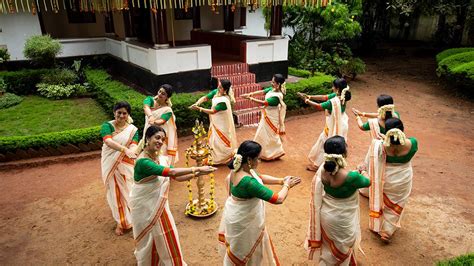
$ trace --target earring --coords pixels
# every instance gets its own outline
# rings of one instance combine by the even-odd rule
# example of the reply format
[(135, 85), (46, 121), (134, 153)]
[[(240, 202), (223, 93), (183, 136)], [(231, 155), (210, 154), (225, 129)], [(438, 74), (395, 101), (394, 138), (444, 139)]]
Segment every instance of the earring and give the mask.
[(247, 162), (249, 169), (252, 169), (252, 165), (251, 165), (250, 161), (247, 161)]

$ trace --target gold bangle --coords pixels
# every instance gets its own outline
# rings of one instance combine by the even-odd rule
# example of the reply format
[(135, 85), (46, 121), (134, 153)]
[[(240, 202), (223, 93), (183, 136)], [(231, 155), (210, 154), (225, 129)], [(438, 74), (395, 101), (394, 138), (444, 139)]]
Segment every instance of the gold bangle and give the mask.
[(195, 175), (195, 169), (196, 171), (195, 167), (191, 167), (191, 170), (194, 177)]
[(279, 183), (280, 185), (284, 185), (284, 179), (281, 179)]
[(122, 154), (125, 150), (125, 148), (123, 147), (121, 147), (120, 151)]
[(288, 191), (290, 188), (290, 186), (288, 184), (284, 184), (283, 187), (287, 187)]
[(364, 111), (362, 114), (363, 117), (366, 117), (366, 113)]

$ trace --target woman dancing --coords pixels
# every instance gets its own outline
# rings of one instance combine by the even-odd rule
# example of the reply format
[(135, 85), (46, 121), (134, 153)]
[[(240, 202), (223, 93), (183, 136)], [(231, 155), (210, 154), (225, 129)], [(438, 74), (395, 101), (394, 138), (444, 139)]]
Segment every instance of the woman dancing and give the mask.
[[(237, 143), (235, 131), (235, 127), (232, 115), (231, 102), (234, 101), (232, 96), (231, 83), (229, 80), (223, 79), (219, 81), (217, 92), (213, 92), (201, 98), (189, 108), (209, 114), (210, 124), (208, 135), (209, 146), (213, 149), (211, 153), (215, 165), (227, 163), (234, 156), (234, 151), (237, 147)], [(203, 102), (207, 100), (212, 94), (212, 105), (211, 109), (208, 109), (198, 106)]]
[(359, 168), (364, 171), (368, 165), (368, 170), (372, 184), (369, 190), (369, 205), (370, 211), (369, 228), (374, 232), (378, 233), (384, 242), (389, 242), (393, 234), (400, 226), (401, 217), (408, 198), (411, 192), (413, 172), (411, 162), (418, 149), (418, 141), (414, 138), (407, 138), (403, 132), (404, 128), (402, 121), (397, 118), (390, 118), (385, 121), (386, 134), (384, 140), (373, 140), (366, 158), (366, 163)]
[(183, 258), (176, 226), (172, 215), (169, 208), (168, 198), (168, 194), (170, 183), (170, 177), (176, 181), (181, 182), (189, 180), (196, 176), (208, 174), (217, 169), (210, 166), (183, 168), (171, 168), (166, 163), (168, 158), (164, 155), (160, 156), (159, 152), (166, 140), (166, 133), (162, 127), (151, 125), (145, 133), (145, 146), (143, 151), (139, 156), (135, 164), (134, 181), (130, 195), (130, 201), (131, 215), (133, 226), (133, 233), (136, 245), (135, 248), (135, 255), (137, 259), (138, 265), (186, 265)]
[[(285, 93), (286, 95), (285, 78), (280, 74), (275, 74), (272, 80), (272, 87), (263, 90), (241, 95), (243, 97), (263, 105), (262, 116), (255, 136), (254, 141), (262, 145), (261, 159), (266, 160), (274, 160), (282, 157), (285, 153), (283, 148), (281, 136), (285, 134), (285, 126), (284, 122), (286, 114), (286, 105), (283, 100)], [(253, 95), (260, 94), (265, 93), (265, 100), (261, 100), (251, 97)]]
[(115, 231), (116, 235), (122, 235), (124, 230), (131, 228), (131, 223), (128, 203), (129, 199), (128, 195), (132, 184), (134, 161), (136, 157), (135, 150), (139, 139), (137, 128), (133, 125), (130, 117), (131, 111), (131, 107), (129, 103), (125, 102), (118, 102), (113, 109), (115, 119), (111, 121), (104, 123), (101, 128), (101, 133), (104, 143), (102, 148), (101, 161), (101, 165), (102, 179), (106, 188), (107, 200), (117, 225)]
[(322, 265), (344, 265), (355, 264), (355, 250), (360, 243), (361, 238), (359, 210), (359, 201), (357, 189), (370, 186), (370, 180), (357, 171), (348, 171), (345, 169), (347, 148), (344, 138), (340, 136), (334, 136), (327, 139), (324, 144), (324, 166), (319, 168), (312, 181), (312, 198), (310, 202), (310, 220), (305, 247), (308, 251), (308, 255), (310, 260), (318, 258), (314, 256), (318, 251), (319, 257), (319, 263)]
[[(395, 111), (395, 107), (393, 103), (393, 98), (389, 95), (383, 94), (377, 97), (378, 113), (369, 113), (361, 112), (354, 108), (352, 110), (356, 118), (359, 128), (364, 131), (370, 131), (372, 139), (379, 139), (383, 138), (386, 131), (385, 128), (385, 120), (394, 117), (401, 119), (399, 113)], [(367, 122), (363, 123), (360, 116), (369, 118)]]
[[(309, 95), (302, 93), (298, 93), (299, 96), (304, 99), (305, 103), (314, 107), (319, 111), (326, 110), (326, 123), (325, 128), (312, 148), (308, 156), (310, 163), (306, 168), (311, 171), (316, 171), (324, 161), (324, 153), (323, 149), (324, 143), (328, 138), (337, 135), (344, 137), (347, 141), (348, 125), (348, 117), (345, 112), (346, 104), (351, 98), (351, 94), (349, 88), (345, 79), (340, 78), (333, 81), (333, 88), (332, 86), (333, 93), (328, 95)], [(321, 101), (326, 101), (320, 104), (312, 101), (312, 100)]]
[[(172, 96), (173, 90), (172, 86), (168, 84), (164, 84), (159, 89), (155, 97), (149, 96), (144, 100), (145, 125), (144, 132), (146, 132), (147, 128), (151, 125), (161, 126), (166, 131), (167, 139), (163, 149), (164, 153), (168, 158), (170, 165), (174, 165), (179, 161), (178, 154), (178, 142), (176, 120), (172, 109), (172, 105), (170, 97)], [(142, 140), (144, 141), (144, 136)]]
[[(283, 203), (287, 196), (290, 188), (300, 183), (301, 179), (297, 177), (292, 177), (288, 176), (283, 179), (277, 178), (267, 175), (261, 175), (256, 172), (262, 147), (258, 143), (249, 140), (243, 142), (239, 147), (237, 153), (228, 166), (232, 170), (226, 180), (228, 183), (229, 196), (226, 201), (219, 231), (219, 241), (221, 245), (220, 251), (224, 258), (224, 265), (279, 265), (278, 259), (274, 251), (273, 245), (265, 226), (265, 220), (264, 200), (273, 204), (279, 204)], [(262, 184), (284, 185), (279, 193), (275, 193)]]

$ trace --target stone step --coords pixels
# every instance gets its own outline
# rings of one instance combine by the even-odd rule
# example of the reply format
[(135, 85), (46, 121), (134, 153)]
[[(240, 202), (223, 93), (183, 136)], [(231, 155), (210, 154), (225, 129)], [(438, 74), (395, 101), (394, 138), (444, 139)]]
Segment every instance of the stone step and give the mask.
[[(248, 99), (240, 98), (236, 98), (236, 101), (234, 105), (234, 110), (237, 111), (243, 111), (247, 109), (250, 109), (258, 107), (262, 105)], [(265, 96), (263, 95), (259, 95), (257, 96), (252, 97), (254, 98), (264, 100)]]
[(222, 65), (212, 66), (211, 71), (211, 75), (214, 76), (232, 75), (244, 73), (249, 72), (248, 64), (244, 63), (236, 63), (238, 64), (234, 64)]
[(261, 117), (261, 113), (260, 108), (250, 108), (252, 109), (247, 109), (243, 111), (236, 111), (235, 114), (236, 114), (238, 123), (243, 125), (244, 126), (257, 126), (259, 122)]
[(261, 90), (262, 88), (259, 84), (253, 83), (254, 84), (249, 84), (232, 86), (232, 87), (234, 93), (234, 97), (238, 98), (240, 95), (244, 94)]
[(229, 79), (233, 87), (241, 85), (254, 84), (255, 84), (256, 80), (256, 77), (254, 73), (247, 73), (249, 72), (245, 73), (230, 75), (223, 75), (215, 76), (216, 78), (221, 79)]

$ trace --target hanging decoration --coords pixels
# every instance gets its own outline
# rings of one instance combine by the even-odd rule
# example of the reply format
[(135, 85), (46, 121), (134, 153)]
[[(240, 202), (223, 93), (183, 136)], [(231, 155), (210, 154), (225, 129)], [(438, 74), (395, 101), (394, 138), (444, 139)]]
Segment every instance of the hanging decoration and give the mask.
[[(167, 0), (145, 0), (142, 2), (139, 0), (61, 0), (64, 9), (66, 9), (66, 2), (73, 12), (93, 12), (98, 11), (103, 13), (106, 12), (128, 10), (132, 7), (144, 8), (151, 9), (154, 13), (161, 9), (167, 9), (171, 8), (178, 9), (183, 9), (187, 13), (191, 7), (208, 5), (214, 14), (219, 14), (219, 7), (225, 5), (231, 5), (231, 11), (234, 12), (239, 7), (249, 7), (249, 12), (253, 12), (262, 6), (270, 6), (280, 5), (291, 6), (298, 5), (308, 7), (325, 7), (332, 4), (333, 0)], [(24, 12), (28, 12), (34, 15), (38, 12), (49, 12), (58, 13), (60, 9), (59, 0), (43, 0), (41, 4), (41, 0), (0, 0), (0, 15), (5, 14), (10, 14)], [(75, 1), (79, 1), (77, 7)]]

